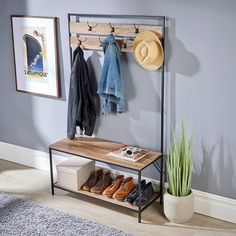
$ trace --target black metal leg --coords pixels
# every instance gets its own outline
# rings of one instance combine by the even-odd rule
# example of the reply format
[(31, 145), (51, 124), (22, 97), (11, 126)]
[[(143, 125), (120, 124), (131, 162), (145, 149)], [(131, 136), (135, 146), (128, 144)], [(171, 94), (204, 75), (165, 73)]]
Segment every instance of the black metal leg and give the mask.
[(49, 155), (50, 165), (50, 169), (51, 183), (51, 192), (53, 196), (54, 194), (54, 184), (53, 175), (53, 171), (52, 156), (52, 151), (49, 147)]
[(153, 164), (156, 169), (157, 169), (160, 174), (161, 170), (161, 169), (155, 161)]
[(163, 162), (164, 156), (164, 154), (162, 154), (161, 160), (161, 164), (160, 179), (160, 204), (164, 203), (163, 202), (163, 164), (164, 160)]
[(154, 162), (153, 164), (158, 171), (159, 171), (160, 175), (160, 204), (164, 203), (163, 202), (163, 185), (164, 179), (163, 181), (164, 177), (164, 173), (165, 173), (163, 169), (163, 161), (164, 155), (162, 155), (161, 158), (161, 167), (159, 167), (157, 163)]
[(141, 223), (141, 171), (138, 171), (138, 222)]
[[(160, 204), (164, 203), (163, 202), (163, 174), (164, 150), (164, 109), (165, 101), (164, 103), (165, 95), (164, 97), (165, 89), (165, 82), (164, 78), (165, 68), (165, 61), (164, 61), (162, 66), (161, 73), (162, 73), (161, 80), (161, 154), (162, 152), (161, 163), (160, 180)], [(163, 49), (165, 52), (165, 17), (163, 17), (163, 36), (162, 41)]]

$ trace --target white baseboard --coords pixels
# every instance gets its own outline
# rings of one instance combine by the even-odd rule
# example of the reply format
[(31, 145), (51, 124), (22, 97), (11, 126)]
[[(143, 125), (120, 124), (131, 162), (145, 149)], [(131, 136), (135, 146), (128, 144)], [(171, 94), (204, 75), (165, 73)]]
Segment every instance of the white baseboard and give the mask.
[[(16, 145), (11, 144), (4, 142), (0, 142), (0, 159), (6, 160), (9, 161), (28, 166), (38, 169), (49, 171), (50, 171), (49, 162), (49, 154), (45, 152), (32, 149)], [(53, 159), (54, 169), (56, 171), (55, 165), (64, 160), (66, 160), (66, 158), (62, 156), (57, 155), (53, 155)]]
[[(216, 195), (193, 189), (195, 196), (195, 212), (204, 215), (227, 221), (234, 223), (236, 223), (236, 200), (234, 199), (224, 197)], [(49, 171), (49, 158), (48, 153), (7, 143), (3, 142), (0, 142), (0, 159), (6, 160), (28, 166), (43, 170)], [(60, 162), (66, 159), (66, 157), (58, 155), (53, 154), (53, 162), (54, 166)], [(147, 181), (151, 181), (154, 185), (157, 189), (160, 183), (156, 180), (153, 180), (146, 178)], [(114, 170), (113, 173), (115, 174), (119, 174), (121, 173), (127, 175), (131, 175), (124, 172)], [(101, 164), (102, 167), (109, 168), (105, 165)], [(133, 177), (138, 178), (134, 174)]]
[(231, 198), (224, 197), (217, 195), (193, 189), (193, 193), (195, 194), (195, 212), (204, 215), (210, 216), (219, 219), (234, 223), (236, 223), (236, 200)]

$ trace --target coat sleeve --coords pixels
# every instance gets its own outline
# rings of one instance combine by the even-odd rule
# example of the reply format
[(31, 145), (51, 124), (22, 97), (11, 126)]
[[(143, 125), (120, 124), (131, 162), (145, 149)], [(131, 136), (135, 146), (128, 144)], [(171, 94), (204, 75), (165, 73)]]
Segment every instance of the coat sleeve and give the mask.
[(76, 132), (76, 120), (77, 114), (78, 96), (77, 90), (78, 84), (78, 78), (77, 72), (78, 74), (77, 66), (78, 68), (77, 61), (77, 55), (74, 59), (71, 73), (70, 80), (69, 97), (68, 102), (68, 106), (67, 125), (67, 137), (70, 139), (74, 139)]
[(84, 103), (83, 108), (83, 118), (84, 116), (83, 122), (83, 126), (85, 131), (85, 135), (91, 136), (93, 132), (95, 124), (96, 118), (96, 107), (91, 87), (91, 81), (89, 77), (88, 70), (87, 62), (83, 61), (83, 95), (84, 95), (83, 99)]

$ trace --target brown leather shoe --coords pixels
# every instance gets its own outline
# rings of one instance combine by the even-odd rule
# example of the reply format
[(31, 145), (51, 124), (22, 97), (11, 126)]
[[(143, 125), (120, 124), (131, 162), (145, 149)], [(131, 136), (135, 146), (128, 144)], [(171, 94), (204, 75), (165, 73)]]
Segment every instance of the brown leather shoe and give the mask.
[(102, 175), (103, 174), (103, 170), (101, 169), (97, 169), (99, 170), (93, 171), (90, 175), (90, 176), (87, 181), (83, 184), (81, 188), (86, 191), (90, 191), (91, 188), (96, 185), (96, 184)]
[(111, 185), (112, 181), (112, 178), (110, 173), (109, 171), (104, 173), (103, 174), (98, 181), (95, 186), (90, 189), (91, 192), (94, 193), (98, 194), (102, 194), (103, 191), (110, 185)]
[(118, 175), (115, 179), (111, 185), (104, 190), (103, 195), (108, 197), (111, 198), (113, 194), (117, 191), (120, 186), (121, 182), (124, 180), (124, 176), (122, 175)]
[(133, 181), (133, 178), (131, 177), (129, 177), (124, 180), (123, 181), (120, 186), (120, 187), (113, 195), (113, 197), (120, 201), (123, 201), (133, 189), (134, 189), (135, 185)]

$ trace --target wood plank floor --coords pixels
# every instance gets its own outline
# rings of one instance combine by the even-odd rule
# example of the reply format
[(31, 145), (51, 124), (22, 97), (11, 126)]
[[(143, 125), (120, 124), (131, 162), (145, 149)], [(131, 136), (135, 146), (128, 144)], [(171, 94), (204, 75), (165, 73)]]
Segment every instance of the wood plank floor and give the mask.
[(9, 162), (0, 160), (0, 191), (10, 193), (20, 198), (34, 201), (59, 210), (79, 217), (84, 218), (108, 225), (134, 235), (153, 235), (157, 236), (162, 235), (176, 236), (207, 235), (236, 235), (236, 225), (227, 222), (196, 214), (195, 214), (190, 222), (186, 224), (174, 224), (167, 221), (164, 216), (162, 210), (162, 208), (157, 202), (143, 212), (142, 217), (143, 219), (142, 224), (137, 223), (137, 214), (130, 210), (93, 199), (86, 196), (78, 196), (55, 188), (55, 194), (53, 197), (50, 193), (50, 180), (49, 173), (45, 171), (39, 170)]

